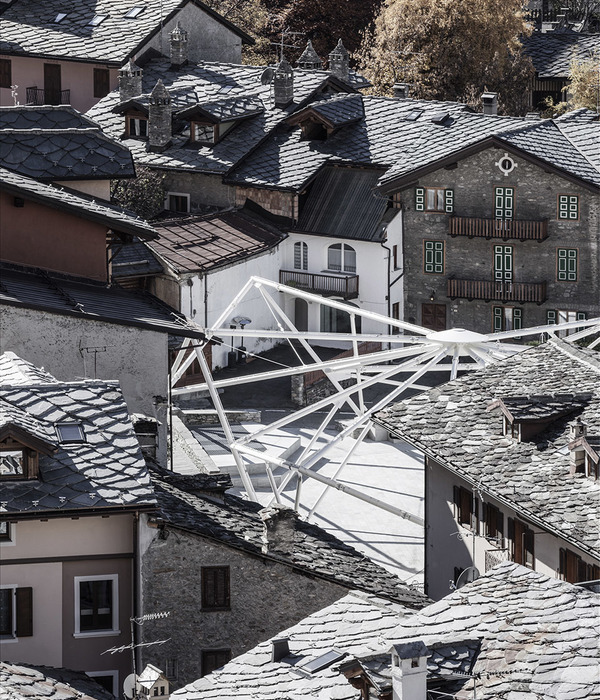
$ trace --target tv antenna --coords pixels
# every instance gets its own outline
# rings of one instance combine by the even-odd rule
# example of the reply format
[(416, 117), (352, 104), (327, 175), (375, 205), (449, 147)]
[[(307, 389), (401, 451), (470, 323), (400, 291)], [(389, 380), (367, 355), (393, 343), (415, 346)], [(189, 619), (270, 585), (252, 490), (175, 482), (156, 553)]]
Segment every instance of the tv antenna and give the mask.
[(279, 51), (278, 61), (283, 60), (284, 52), (284, 48), (298, 49), (303, 47), (293, 43), (285, 43), (288, 37), (303, 36), (306, 32), (300, 32), (292, 31), (288, 28), (284, 27), (281, 31), (281, 37), (280, 41), (276, 42), (269, 42), (274, 46), (278, 47)]

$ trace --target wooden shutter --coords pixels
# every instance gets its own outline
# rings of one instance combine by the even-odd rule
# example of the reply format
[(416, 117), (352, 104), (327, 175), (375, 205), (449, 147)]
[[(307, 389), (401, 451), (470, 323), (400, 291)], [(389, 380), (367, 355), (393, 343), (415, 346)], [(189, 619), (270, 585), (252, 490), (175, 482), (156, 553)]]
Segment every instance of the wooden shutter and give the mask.
[(11, 88), (12, 81), (11, 60), (9, 59), (0, 59), (0, 88)]
[(443, 274), (444, 272), (444, 242), (440, 241), (424, 241), (424, 273)]
[(534, 544), (534, 531), (526, 526), (522, 526), (524, 527), (524, 564), (530, 567), (530, 568), (534, 568), (535, 561)]
[(457, 486), (453, 486), (453, 492), (454, 514), (455, 518), (457, 522), (459, 522), (460, 514), (460, 488)]
[(453, 213), (454, 209), (454, 193), (452, 189), (445, 189), (445, 209), (446, 213)]
[(424, 211), (425, 207), (425, 188), (419, 187), (415, 187), (415, 211)]
[(556, 310), (547, 310), (546, 315), (546, 319), (547, 325), (555, 325), (557, 322), (557, 317)]
[(101, 98), (108, 94), (110, 90), (110, 74), (108, 69), (102, 69), (94, 68), (93, 79), (94, 83), (93, 84), (94, 97)]
[(498, 508), (496, 511), (496, 522), (497, 532), (500, 537), (503, 537), (504, 533), (504, 514)]
[(513, 309), (513, 329), (518, 330), (518, 329), (522, 329), (522, 311), (523, 310), (517, 308)]
[(33, 636), (33, 614), (32, 587), (16, 588), (16, 636), (20, 637)]
[(566, 550), (563, 548), (559, 548), (559, 573), (563, 581), (566, 577)]
[(578, 257), (578, 253), (577, 249), (567, 249), (559, 248), (557, 251), (557, 277), (558, 281), (577, 281)]
[(209, 609), (220, 609), (229, 608), (230, 602), (229, 567), (203, 567), (201, 572), (202, 580), (202, 607)]
[(58, 105), (61, 101), (61, 66), (57, 64), (44, 64), (44, 92), (45, 90), (44, 100), (45, 104)]
[(504, 330), (503, 325), (504, 325), (503, 321), (504, 317), (504, 311), (503, 307), (493, 307), (493, 328), (494, 332), (500, 332)]

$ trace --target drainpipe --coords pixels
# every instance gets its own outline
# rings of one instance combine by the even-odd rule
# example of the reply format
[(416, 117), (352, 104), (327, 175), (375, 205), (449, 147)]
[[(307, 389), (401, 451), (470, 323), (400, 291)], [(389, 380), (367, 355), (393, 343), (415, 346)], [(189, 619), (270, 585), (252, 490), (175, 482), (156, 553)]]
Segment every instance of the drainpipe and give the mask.
[[(134, 551), (133, 594), (133, 603), (132, 618), (141, 616), (141, 598), (140, 594), (141, 582), (141, 568), (139, 538), (139, 512), (135, 511), (133, 518), (133, 545)], [(136, 671), (140, 666), (141, 647), (137, 646), (139, 635), (139, 626), (131, 622), (132, 648), (132, 659), (134, 679), (137, 680)]]
[[(387, 301), (387, 316), (390, 317), (391, 315), (391, 269), (391, 256), (392, 252), (390, 248), (384, 244), (388, 237), (380, 242), (381, 247), (387, 251), (387, 293), (386, 297)], [(391, 334), (392, 330), (391, 326), (388, 325), (388, 334), (392, 335)], [(391, 348), (391, 343), (388, 343), (388, 350), (392, 349)], [(384, 232), (387, 234), (387, 226)]]

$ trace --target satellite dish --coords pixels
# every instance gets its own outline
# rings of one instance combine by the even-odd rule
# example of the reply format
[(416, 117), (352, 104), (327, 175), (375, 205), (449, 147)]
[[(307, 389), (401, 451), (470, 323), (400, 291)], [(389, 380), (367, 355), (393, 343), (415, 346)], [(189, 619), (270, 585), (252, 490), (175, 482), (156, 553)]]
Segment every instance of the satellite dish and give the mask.
[(237, 316), (233, 318), (233, 322), (242, 326), (242, 328), (252, 322), (250, 318), (239, 316)]
[(473, 566), (469, 566), (460, 574), (456, 582), (456, 590), (476, 580), (480, 577), (480, 573), (477, 568)]
[(125, 697), (131, 700), (134, 698), (135, 692), (135, 688), (136, 682), (135, 675), (132, 673), (127, 676), (124, 680), (123, 685), (123, 690)]
[(267, 85), (271, 83), (275, 72), (275, 69), (271, 67), (267, 67), (261, 75), (261, 85)]

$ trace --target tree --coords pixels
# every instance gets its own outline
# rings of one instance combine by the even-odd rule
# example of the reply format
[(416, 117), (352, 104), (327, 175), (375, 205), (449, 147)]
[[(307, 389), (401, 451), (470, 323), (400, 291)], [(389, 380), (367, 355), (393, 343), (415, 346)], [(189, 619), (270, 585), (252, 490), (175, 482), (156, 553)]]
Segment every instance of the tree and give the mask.
[(586, 108), (596, 112), (600, 112), (600, 51), (596, 51), (589, 58), (582, 60), (573, 59), (570, 64), (569, 74), (571, 83), (564, 90), (566, 98), (557, 104), (550, 97), (546, 101), (547, 108), (543, 115), (549, 117), (579, 108)]
[(143, 219), (149, 220), (159, 214), (164, 208), (164, 190), (163, 185), (164, 175), (144, 167), (137, 167), (137, 177), (132, 179), (125, 179), (113, 180), (111, 184), (111, 201), (133, 212)]
[(366, 32), (360, 52), (360, 71), (371, 80), (378, 93), (389, 94), (394, 82), (405, 82), (411, 84), (411, 95), (419, 98), (461, 101), (473, 104), (485, 90), (498, 92), (499, 112), (521, 114), (527, 110), (527, 89), (534, 70), (531, 61), (522, 51), (521, 37), (531, 32), (523, 17), (523, 0), (387, 0), (375, 21), (374, 30)]

